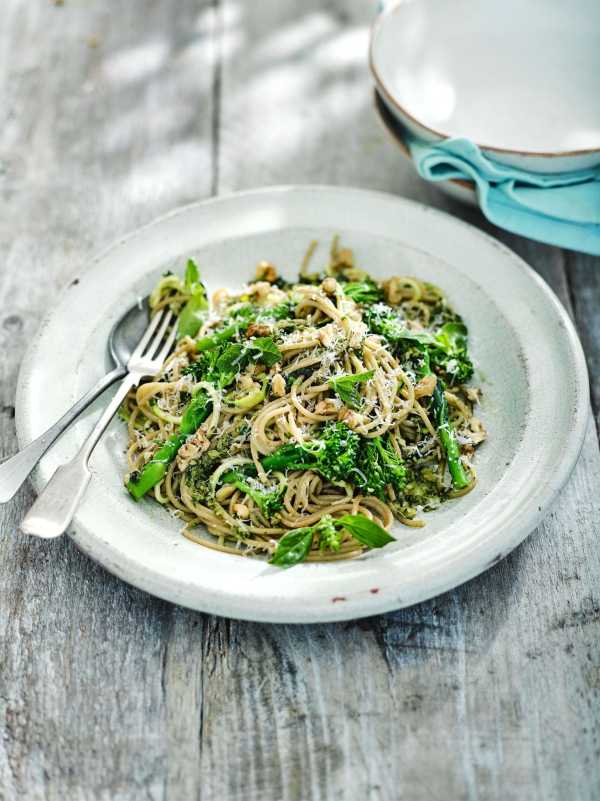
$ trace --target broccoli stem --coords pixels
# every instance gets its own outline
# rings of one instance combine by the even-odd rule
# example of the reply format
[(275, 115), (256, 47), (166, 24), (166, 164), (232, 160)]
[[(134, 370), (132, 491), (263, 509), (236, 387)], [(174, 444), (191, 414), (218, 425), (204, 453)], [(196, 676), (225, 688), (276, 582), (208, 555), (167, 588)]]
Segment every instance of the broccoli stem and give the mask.
[(199, 352), (209, 350), (223, 343), (233, 339), (242, 326), (236, 323), (231, 325), (216, 333), (198, 339), (196, 343), (196, 350)]
[(463, 489), (468, 486), (470, 482), (460, 459), (460, 451), (456, 437), (449, 420), (448, 406), (440, 380), (438, 378), (432, 397), (431, 407), (436, 425), (439, 439), (446, 454), (447, 462), (454, 489)]
[(136, 501), (141, 498), (164, 478), (169, 465), (175, 458), (179, 449), (185, 442), (188, 436), (196, 432), (201, 423), (207, 418), (211, 410), (211, 403), (207, 393), (201, 390), (194, 395), (194, 396), (184, 411), (178, 433), (172, 435), (160, 448), (136, 476), (128, 481), (127, 489)]
[(316, 458), (297, 445), (289, 443), (282, 446), (271, 454), (264, 457), (261, 461), (263, 468), (267, 471), (273, 470), (278, 471), (284, 471), (290, 469), (296, 470), (309, 469), (316, 464)]
[(171, 436), (159, 449), (152, 458), (137, 475), (135, 479), (131, 479), (127, 484), (127, 489), (136, 501), (143, 497), (146, 493), (162, 480), (170, 464), (185, 441), (188, 436), (180, 433)]

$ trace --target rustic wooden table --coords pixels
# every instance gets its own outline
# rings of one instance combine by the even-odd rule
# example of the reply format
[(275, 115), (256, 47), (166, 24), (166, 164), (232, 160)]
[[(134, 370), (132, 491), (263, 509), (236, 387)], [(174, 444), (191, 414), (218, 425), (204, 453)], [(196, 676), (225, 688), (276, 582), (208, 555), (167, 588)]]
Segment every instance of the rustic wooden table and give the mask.
[(0, 800), (11, 801), (261, 800), (452, 801), (590, 801), (600, 798), (600, 551), (595, 540), (600, 528), (600, 458), (597, 429), (600, 394), (600, 260), (537, 244), (491, 228), (478, 213), (452, 202), (418, 179), (385, 135), (374, 115), (365, 53), (372, 5), (361, 0), (211, 0), (63, 0), (3, 0), (0, 30), (0, 433), (2, 456), (15, 452), (14, 389), (23, 351), (59, 290), (91, 255), (125, 232), (180, 204), (236, 189), (276, 183), (317, 182), (372, 187), (419, 199), (487, 229), (523, 256), (548, 281), (575, 318), (589, 361), (594, 412), (580, 462), (555, 508), (535, 533), (505, 561), (454, 592), (407, 610), (346, 624), (295, 627), (249, 624), (202, 615), (161, 602), (123, 584), (81, 555), (67, 538), (49, 543), (23, 538), (17, 525), (34, 496), (28, 487), (0, 511)]

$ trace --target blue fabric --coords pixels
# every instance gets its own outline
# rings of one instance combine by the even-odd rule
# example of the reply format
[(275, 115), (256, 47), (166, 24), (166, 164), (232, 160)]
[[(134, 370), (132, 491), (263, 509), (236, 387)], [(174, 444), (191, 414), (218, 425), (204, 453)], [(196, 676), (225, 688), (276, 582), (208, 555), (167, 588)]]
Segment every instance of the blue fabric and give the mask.
[(427, 180), (438, 181), (460, 178), (475, 181), (480, 206), (486, 217), (495, 224), (510, 231), (543, 242), (600, 256), (600, 166), (575, 172), (554, 174), (539, 174), (504, 166), (486, 157), (475, 144), (465, 139), (450, 139), (431, 145), (407, 137), (407, 144), (420, 175)]

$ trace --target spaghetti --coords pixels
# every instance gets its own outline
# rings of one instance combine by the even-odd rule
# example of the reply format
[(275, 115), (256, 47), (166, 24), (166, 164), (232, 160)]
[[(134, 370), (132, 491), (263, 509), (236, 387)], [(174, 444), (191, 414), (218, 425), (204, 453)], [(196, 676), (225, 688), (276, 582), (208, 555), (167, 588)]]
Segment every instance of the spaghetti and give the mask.
[[(295, 284), (280, 279), (271, 263), (260, 263), (255, 280), (235, 296), (221, 289), (214, 294), (210, 316), (193, 262), (189, 263), (185, 283), (170, 274), (161, 279), (150, 300), (154, 311), (167, 304), (186, 312), (187, 330), (157, 377), (132, 392), (124, 407), (129, 437), (127, 486), (135, 499), (151, 491), (155, 500), (185, 521), (184, 536), (205, 546), (227, 552), (267, 554), (284, 566), (305, 559), (323, 561), (355, 557), (367, 548), (385, 544), (383, 536), (366, 534), (389, 529), (395, 519), (408, 526), (424, 526), (420, 515), (448, 499), (468, 493), (476, 481), (472, 458), (487, 433), (474, 411), (480, 392), (468, 383), (473, 373), (464, 323), (435, 286), (412, 277), (394, 277), (380, 283), (355, 266), (353, 254), (334, 241), (325, 271), (309, 274), (312, 245)], [(189, 306), (193, 301), (200, 329), (191, 337)]]

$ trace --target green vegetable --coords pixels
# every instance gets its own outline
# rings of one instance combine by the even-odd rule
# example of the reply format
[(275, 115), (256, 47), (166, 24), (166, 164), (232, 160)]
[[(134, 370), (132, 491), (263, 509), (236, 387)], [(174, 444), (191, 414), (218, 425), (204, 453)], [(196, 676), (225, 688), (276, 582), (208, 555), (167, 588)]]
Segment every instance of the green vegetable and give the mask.
[(373, 370), (361, 373), (346, 375), (330, 379), (328, 384), (336, 393), (347, 407), (354, 409), (360, 408), (361, 403), (361, 399), (356, 386), (357, 383), (364, 383), (372, 378), (374, 374)]
[(337, 552), (341, 549), (342, 539), (342, 528), (336, 527), (336, 523), (330, 515), (326, 515), (320, 520), (318, 525), (319, 543), (319, 547), (321, 551), (328, 551)]
[(204, 452), (187, 467), (184, 474), (184, 480), (190, 489), (195, 500), (205, 504), (214, 494), (214, 489), (210, 484), (209, 478), (219, 464), (231, 454), (232, 443), (239, 440), (241, 435), (248, 434), (250, 429), (246, 421), (240, 418), (234, 426), (225, 433), (218, 436), (212, 441), (210, 449)]
[(271, 337), (258, 337), (247, 341), (246, 348), (250, 353), (250, 357), (255, 361), (260, 362), (269, 367), (282, 360), (282, 354), (277, 347), (274, 341)]
[(448, 322), (442, 326), (436, 335), (435, 340), (436, 344), (430, 350), (430, 360), (433, 365), (442, 369), (446, 372), (453, 382), (463, 383), (472, 377), (473, 371), (473, 365), (468, 355), (468, 332), (466, 326), (461, 322)]
[(200, 389), (194, 396), (184, 411), (179, 432), (171, 436), (159, 449), (148, 463), (138, 472), (132, 475), (126, 487), (134, 499), (138, 500), (163, 479), (169, 465), (175, 458), (179, 449), (191, 434), (195, 433), (200, 425), (209, 415), (212, 407), (212, 403), (207, 392)]
[(177, 333), (178, 339), (187, 336), (195, 336), (206, 318), (209, 307), (205, 288), (200, 280), (198, 268), (193, 260), (189, 259), (186, 266), (184, 280), (168, 271), (160, 280), (150, 295), (149, 302), (150, 309), (154, 309), (164, 296), (169, 297), (175, 293), (184, 297), (183, 306), (172, 304), (173, 311), (178, 312)]
[[(436, 385), (431, 398), (430, 407), (436, 426), (439, 439), (445, 453), (454, 489), (465, 489), (470, 482), (460, 459), (460, 451), (456, 437), (449, 420), (448, 407), (444, 392), (444, 386), (442, 380), (437, 376)], [(433, 374), (430, 365), (430, 355), (428, 350), (424, 349), (422, 366), (420, 372), (421, 376)]]
[(432, 396), (431, 407), (439, 438), (446, 455), (450, 474), (451, 474), (454, 489), (465, 489), (470, 482), (460, 459), (460, 451), (455, 434), (449, 422), (448, 407), (442, 383), (439, 378)]
[(378, 303), (363, 310), (363, 319), (371, 332), (383, 336), (395, 350), (405, 343), (416, 343), (422, 345), (435, 345), (435, 339), (431, 334), (425, 331), (412, 331), (407, 328), (403, 319), (399, 313), (391, 307), (383, 303)]
[(225, 329), (201, 340), (197, 344), (201, 353), (199, 359), (193, 364), (186, 368), (184, 372), (193, 374), (197, 379), (203, 379), (224, 388), (230, 385), (239, 373), (251, 362), (260, 362), (270, 367), (283, 358), (272, 337), (263, 337), (251, 339), (244, 342), (230, 342), (240, 329), (230, 326)]
[(318, 437), (306, 444), (286, 443), (261, 461), (265, 470), (285, 471), (290, 470), (315, 470), (333, 483), (347, 480), (350, 472), (355, 466), (360, 444), (360, 437), (342, 422), (327, 423)]
[(359, 515), (345, 515), (337, 519), (325, 515), (316, 525), (292, 530), (281, 537), (269, 563), (285, 568), (291, 567), (305, 560), (311, 549), (315, 537), (317, 537), (320, 549), (338, 551), (341, 546), (341, 530), (346, 529), (358, 542), (371, 548), (383, 547), (394, 539), (384, 529), (365, 516)]
[(406, 478), (406, 468), (402, 460), (396, 453), (387, 438), (377, 437), (363, 441), (359, 455), (357, 466), (349, 476), (349, 480), (356, 484), (361, 490), (374, 495), (383, 500), (385, 487), (391, 485), (399, 493), (403, 490)]
[(179, 313), (178, 322), (178, 339), (187, 336), (194, 337), (204, 322), (209, 307), (205, 287), (200, 281), (198, 268), (193, 260), (189, 258), (186, 268), (184, 282), (184, 294), (189, 298)]
[(345, 528), (357, 540), (362, 544), (372, 548), (377, 548), (382, 547), (395, 540), (387, 531), (365, 516), (359, 514), (357, 515), (345, 515), (339, 518), (335, 521), (336, 525)]
[(232, 470), (222, 477), (222, 482), (230, 484), (236, 487), (242, 492), (254, 501), (261, 511), (265, 518), (269, 519), (283, 507), (283, 498), (285, 491), (285, 485), (281, 485), (275, 489), (268, 489), (261, 487), (254, 478), (254, 485), (248, 484), (248, 479), (237, 470)]
[(201, 352), (210, 350), (234, 338), (240, 329), (240, 325), (236, 323), (228, 326), (214, 333), (198, 339), (196, 343), (196, 351)]
[(305, 560), (311, 549), (316, 527), (303, 527), (297, 529), (291, 530), (281, 537), (273, 554), (269, 561), (270, 563), (283, 568), (291, 567)]
[(200, 426), (209, 416), (212, 406), (212, 402), (208, 393), (204, 389), (200, 389), (194, 395), (184, 411), (180, 425), (180, 433), (186, 436), (188, 436), (196, 432)]
[(377, 303), (383, 299), (383, 291), (372, 279), (367, 279), (359, 282), (350, 282), (342, 284), (345, 295), (349, 297), (357, 303), (362, 304)]
[(253, 408), (264, 400), (266, 396), (266, 392), (268, 381), (264, 379), (260, 388), (234, 400), (233, 401), (234, 406), (248, 410)]

